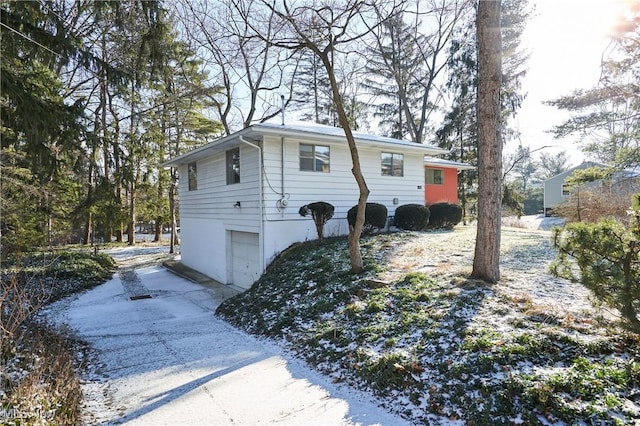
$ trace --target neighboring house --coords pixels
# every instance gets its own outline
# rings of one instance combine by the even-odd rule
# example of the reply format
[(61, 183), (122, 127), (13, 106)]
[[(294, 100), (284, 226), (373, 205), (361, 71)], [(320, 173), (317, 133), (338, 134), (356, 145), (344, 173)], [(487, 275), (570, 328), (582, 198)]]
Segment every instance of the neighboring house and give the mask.
[(461, 170), (472, 170), (476, 168), (468, 164), (431, 157), (425, 157), (425, 204), (430, 205), (442, 202), (446, 202), (454, 204), (458, 204), (458, 175)]
[[(334, 217), (325, 225), (325, 235), (348, 235), (347, 211), (358, 202), (359, 190), (352, 174), (351, 155), (342, 129), (312, 124), (286, 124), (265, 123), (254, 125), (168, 161), (165, 165), (179, 168), (179, 194), (181, 237), (181, 262), (221, 282), (247, 288), (258, 278), (276, 255), (293, 243), (318, 238), (312, 218), (299, 216), (298, 208), (311, 202), (324, 201), (336, 206)], [(361, 133), (355, 133), (362, 170), (370, 192), (368, 201), (385, 204), (391, 217), (397, 206), (412, 203), (425, 204), (425, 156), (448, 154), (446, 150), (437, 147)], [(457, 188), (457, 182), (444, 176), (444, 184)]]
[(570, 177), (576, 170), (594, 167), (605, 167), (604, 165), (587, 161), (581, 164), (548, 179), (544, 181), (544, 192), (543, 203), (545, 216), (548, 216), (552, 210), (564, 202), (571, 194), (571, 190), (566, 183), (566, 179)]
[[(549, 215), (550, 211), (561, 204), (570, 197), (572, 193), (571, 189), (565, 182), (576, 170), (594, 167), (607, 167), (604, 165), (593, 162), (583, 162), (583, 163), (562, 173), (547, 179), (544, 183), (544, 208), (545, 216)], [(613, 185), (607, 190), (614, 191), (619, 194), (631, 194), (640, 190), (640, 173), (636, 170), (622, 170), (613, 174), (612, 179)], [(600, 180), (585, 184), (586, 187), (592, 187), (601, 184)]]

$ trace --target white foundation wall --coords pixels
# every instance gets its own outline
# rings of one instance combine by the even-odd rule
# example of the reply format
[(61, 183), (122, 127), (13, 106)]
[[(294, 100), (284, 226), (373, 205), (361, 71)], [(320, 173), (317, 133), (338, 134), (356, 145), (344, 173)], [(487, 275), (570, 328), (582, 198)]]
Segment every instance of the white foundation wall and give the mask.
[(180, 238), (181, 240), (181, 262), (185, 265), (198, 271), (222, 283), (227, 283), (228, 278), (227, 269), (227, 245), (226, 232), (222, 222), (213, 219), (189, 218), (181, 218)]

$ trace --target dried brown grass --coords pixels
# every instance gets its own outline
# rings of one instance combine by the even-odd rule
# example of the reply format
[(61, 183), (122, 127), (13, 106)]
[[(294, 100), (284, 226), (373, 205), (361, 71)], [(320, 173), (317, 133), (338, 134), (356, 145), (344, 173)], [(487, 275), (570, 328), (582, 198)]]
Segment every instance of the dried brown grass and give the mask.
[(30, 323), (13, 336), (19, 343), (13, 358), (7, 361), (13, 364), (13, 373), (9, 375), (3, 372), (2, 385), (4, 393), (2, 402), (3, 414), (3, 423), (38, 425), (44, 424), (73, 425), (80, 423), (80, 412), (82, 397), (80, 382), (76, 374), (75, 356), (71, 355), (77, 352), (73, 341), (45, 325), (34, 323)]
[(29, 292), (25, 283), (15, 274), (2, 281), (0, 296), (0, 325), (1, 339), (0, 362), (2, 366), (0, 370), (0, 394), (2, 401), (0, 416), (0, 424), (17, 424), (40, 425), (48, 424), (65, 425), (79, 424), (82, 394), (74, 363), (76, 350), (73, 341), (60, 332), (33, 320), (34, 313), (46, 303), (46, 293), (42, 284), (39, 291), (32, 288)]

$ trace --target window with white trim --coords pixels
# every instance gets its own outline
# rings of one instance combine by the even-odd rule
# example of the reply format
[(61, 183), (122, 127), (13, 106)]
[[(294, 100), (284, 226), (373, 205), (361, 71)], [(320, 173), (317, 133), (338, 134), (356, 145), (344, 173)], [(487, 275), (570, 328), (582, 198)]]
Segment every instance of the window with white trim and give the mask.
[(309, 171), (329, 173), (330, 169), (330, 147), (327, 146), (299, 143), (299, 151), (300, 171)]
[(227, 184), (234, 184), (240, 182), (240, 148), (238, 147), (233, 149), (226, 151), (226, 168)]
[(188, 163), (188, 190), (191, 191), (197, 190), (197, 163), (195, 162), (190, 162), (192, 163)]
[(394, 176), (403, 177), (403, 154), (395, 153), (381, 152), (381, 174), (384, 176)]

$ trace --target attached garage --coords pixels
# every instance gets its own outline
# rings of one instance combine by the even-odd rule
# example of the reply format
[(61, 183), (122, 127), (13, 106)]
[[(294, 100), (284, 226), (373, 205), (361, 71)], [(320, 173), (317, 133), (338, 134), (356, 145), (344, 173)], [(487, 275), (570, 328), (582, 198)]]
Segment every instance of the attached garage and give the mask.
[(261, 268), (259, 242), (259, 234), (255, 233), (236, 231), (230, 231), (231, 249), (228, 253), (229, 259), (231, 278), (230, 282), (241, 288), (248, 289), (261, 275)]

